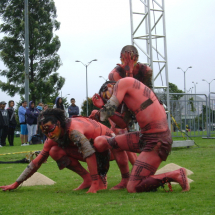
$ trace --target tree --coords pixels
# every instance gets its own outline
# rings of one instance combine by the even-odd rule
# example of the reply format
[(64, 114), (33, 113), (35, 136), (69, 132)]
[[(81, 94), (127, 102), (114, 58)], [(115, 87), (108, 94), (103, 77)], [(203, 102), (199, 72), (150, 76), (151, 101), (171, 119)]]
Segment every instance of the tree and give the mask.
[(191, 107), (191, 111), (194, 112), (196, 111), (196, 108), (194, 106), (194, 100), (192, 96), (190, 99), (189, 97), (189, 102), (187, 103), (189, 103)]
[[(182, 124), (181, 116), (181, 112), (183, 108), (180, 104), (179, 99), (184, 96), (182, 95), (170, 95), (170, 112), (173, 117), (174, 117), (177, 122), (177, 124)], [(169, 83), (169, 93), (185, 93), (177, 87), (178, 86), (170, 82)], [(167, 104), (166, 99), (167, 98), (166, 95), (167, 90), (165, 89), (164, 88), (164, 93), (158, 93), (159, 96), (164, 103)], [(175, 124), (174, 126), (174, 131), (175, 129)]]
[[(59, 56), (57, 53), (60, 47), (60, 42), (58, 36), (54, 35), (53, 31), (60, 29), (60, 24), (56, 19), (56, 8), (53, 0), (29, 0), (29, 84), (30, 100), (39, 101), (41, 98), (45, 103), (50, 96), (50, 95), (54, 94), (60, 90), (64, 84), (65, 79), (58, 74), (57, 71), (61, 65), (61, 61)], [(0, 39), (0, 57), (3, 61), (7, 69), (0, 72), (0, 75), (6, 77), (8, 81), (4, 82), (0, 81), (0, 89), (13, 97), (17, 93), (23, 96), (24, 92), (25, 69), (24, 64), (24, 0), (1, 0), (0, 7), (0, 15), (3, 22), (0, 26), (0, 32), (6, 34), (1, 41)]]
[[(181, 90), (177, 87), (178, 86), (174, 84), (169, 82), (169, 93), (183, 93), (185, 92)], [(178, 100), (182, 97), (184, 96), (182, 95), (171, 95), (171, 99), (174, 100)]]

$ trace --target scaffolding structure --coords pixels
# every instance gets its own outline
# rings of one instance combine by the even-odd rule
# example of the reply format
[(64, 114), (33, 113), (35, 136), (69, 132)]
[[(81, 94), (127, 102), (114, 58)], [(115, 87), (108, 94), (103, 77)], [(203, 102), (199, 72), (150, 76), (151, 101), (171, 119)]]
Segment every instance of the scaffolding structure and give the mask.
[[(165, 15), (165, 11), (164, 0), (130, 0), (130, 12), (131, 40), (131, 44), (135, 46), (140, 50), (139, 54), (142, 62), (149, 65), (153, 71), (153, 76), (152, 81), (153, 85), (153, 89), (158, 89), (163, 91), (166, 96), (166, 100), (168, 120), (168, 124), (170, 129), (170, 104), (169, 91), (168, 68), (167, 53), (166, 34)], [(141, 56), (140, 51), (142, 54)]]

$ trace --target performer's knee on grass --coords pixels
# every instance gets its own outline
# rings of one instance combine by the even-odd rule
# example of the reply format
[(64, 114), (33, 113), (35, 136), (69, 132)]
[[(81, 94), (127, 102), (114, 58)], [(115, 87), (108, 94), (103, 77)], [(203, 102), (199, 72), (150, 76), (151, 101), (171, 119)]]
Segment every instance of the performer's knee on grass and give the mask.
[(162, 182), (151, 177), (149, 177), (141, 181), (141, 183), (139, 183), (136, 187), (136, 192), (146, 192), (157, 191), (157, 188), (161, 186), (162, 186)]
[(127, 187), (126, 187), (128, 192), (131, 193), (135, 193), (136, 192), (135, 185), (133, 183), (129, 182), (128, 181)]

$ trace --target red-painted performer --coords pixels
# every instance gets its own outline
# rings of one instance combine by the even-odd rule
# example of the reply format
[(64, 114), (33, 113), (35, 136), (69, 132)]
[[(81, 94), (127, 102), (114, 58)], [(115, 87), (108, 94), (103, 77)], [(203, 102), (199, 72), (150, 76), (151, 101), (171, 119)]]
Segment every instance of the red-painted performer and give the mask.
[[(117, 81), (123, 78), (128, 77), (132, 77), (138, 80), (150, 88), (152, 88), (152, 72), (151, 68), (146, 65), (136, 61), (138, 61), (139, 54), (138, 51), (135, 46), (129, 45), (127, 45), (122, 48), (120, 56), (121, 64), (117, 64), (117, 66), (110, 72), (109, 77), (108, 77), (110, 81)], [(111, 128), (114, 132), (116, 135), (129, 132), (127, 128), (123, 129), (116, 128), (116, 127), (115, 123), (111, 120), (109, 119), (110, 125), (111, 123)], [(129, 160), (132, 164), (133, 165), (137, 157), (135, 153), (133, 153), (127, 152), (127, 153)], [(125, 121), (128, 123), (128, 120)], [(127, 127), (129, 127), (128, 124)]]
[[(95, 193), (99, 190), (108, 188), (104, 181), (105, 175), (107, 171), (105, 168), (109, 163), (108, 150), (104, 153), (96, 153), (90, 142), (92, 142), (98, 135), (105, 135), (110, 137), (115, 135), (112, 130), (100, 123), (88, 118), (82, 117), (78, 117), (70, 119), (66, 119), (65, 116), (64, 111), (59, 109), (48, 109), (39, 115), (39, 124), (43, 133), (48, 137), (44, 144), (43, 150), (41, 152), (27, 167), (14, 184), (0, 187), (3, 191), (16, 189), (20, 184), (36, 172), (44, 161), (46, 161), (49, 155), (56, 161), (59, 168), (61, 171), (65, 167), (75, 172), (83, 178), (83, 183), (77, 188), (75, 190), (85, 189), (90, 187), (88, 193)], [(128, 182), (129, 174), (127, 160), (117, 160), (118, 164), (127, 171), (124, 176)], [(79, 162), (80, 161), (86, 161), (89, 169), (89, 172), (83, 168)], [(113, 154), (116, 150), (112, 150)], [(98, 174), (99, 171), (100, 177)]]
[[(117, 135), (125, 134), (128, 133), (128, 129), (126, 128), (122, 129), (120, 128), (116, 128), (116, 125), (112, 120), (108, 119), (111, 126), (111, 127), (110, 129)], [(131, 152), (127, 151), (126, 152), (126, 153), (128, 157), (128, 159), (133, 166), (135, 162), (135, 161), (137, 158), (137, 157), (136, 153)]]
[[(171, 150), (172, 142), (171, 134), (168, 125), (164, 108), (160, 103), (151, 89), (134, 78), (126, 77), (115, 83), (108, 82), (103, 85), (100, 90), (100, 95), (96, 94), (93, 98), (95, 104), (103, 106), (95, 115), (95, 117), (99, 117), (101, 121), (109, 118), (122, 128), (125, 124), (119, 114), (114, 112), (123, 101), (129, 109), (131, 111), (135, 114), (137, 121), (142, 131), (138, 132), (132, 132), (114, 137), (107, 137), (103, 136), (97, 137), (94, 141), (94, 147), (98, 152), (102, 152), (108, 149), (119, 149), (133, 152), (140, 153), (133, 167), (127, 186), (128, 192), (143, 192), (154, 191), (160, 186), (164, 186), (165, 183), (178, 182), (184, 191), (188, 191), (190, 189), (187, 177), (186, 171), (183, 167), (178, 170), (158, 175), (154, 175), (161, 162), (166, 160)], [(107, 100), (106, 104), (102, 101), (106, 99)]]
[(117, 81), (121, 79), (122, 78), (128, 77), (132, 77), (138, 80), (149, 87), (150, 88), (152, 88), (152, 72), (151, 68), (146, 65), (139, 62), (137, 62), (139, 56), (138, 51), (135, 46), (129, 45), (126, 46), (122, 48), (120, 56), (121, 64), (117, 64), (117, 66), (110, 72), (109, 77), (108, 77), (110, 81)]

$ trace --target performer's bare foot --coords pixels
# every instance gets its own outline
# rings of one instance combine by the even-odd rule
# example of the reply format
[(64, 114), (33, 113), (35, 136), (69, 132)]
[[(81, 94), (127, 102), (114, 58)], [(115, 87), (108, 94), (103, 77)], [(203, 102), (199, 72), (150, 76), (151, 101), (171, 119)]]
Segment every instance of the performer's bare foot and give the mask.
[(105, 184), (103, 181), (100, 176), (99, 180), (99, 188), (100, 190), (107, 189), (107, 175), (105, 178)]
[(175, 171), (178, 171), (178, 175), (176, 175), (176, 179), (175, 177), (172, 179), (175, 179), (175, 181), (179, 183), (182, 188), (182, 192), (185, 192), (190, 190), (190, 187), (187, 176), (187, 172), (185, 168), (181, 168)]
[(127, 185), (129, 179), (127, 178), (123, 178), (119, 184), (111, 188), (110, 190), (117, 190), (124, 189), (128, 186)]
[(99, 183), (98, 179), (97, 181), (93, 181), (92, 184), (90, 188), (86, 193), (96, 193), (99, 189), (100, 191)]
[(85, 179), (83, 182), (83, 183), (77, 188), (73, 190), (78, 190), (85, 189), (90, 187), (92, 182), (91, 179)]
[(163, 173), (164, 174), (150, 176), (150, 177), (162, 180), (168, 180), (165, 182), (175, 182), (179, 183), (179, 184), (182, 188), (182, 192), (185, 192), (190, 190), (190, 187), (187, 176), (187, 172), (185, 168), (181, 168), (179, 169), (171, 172)]

